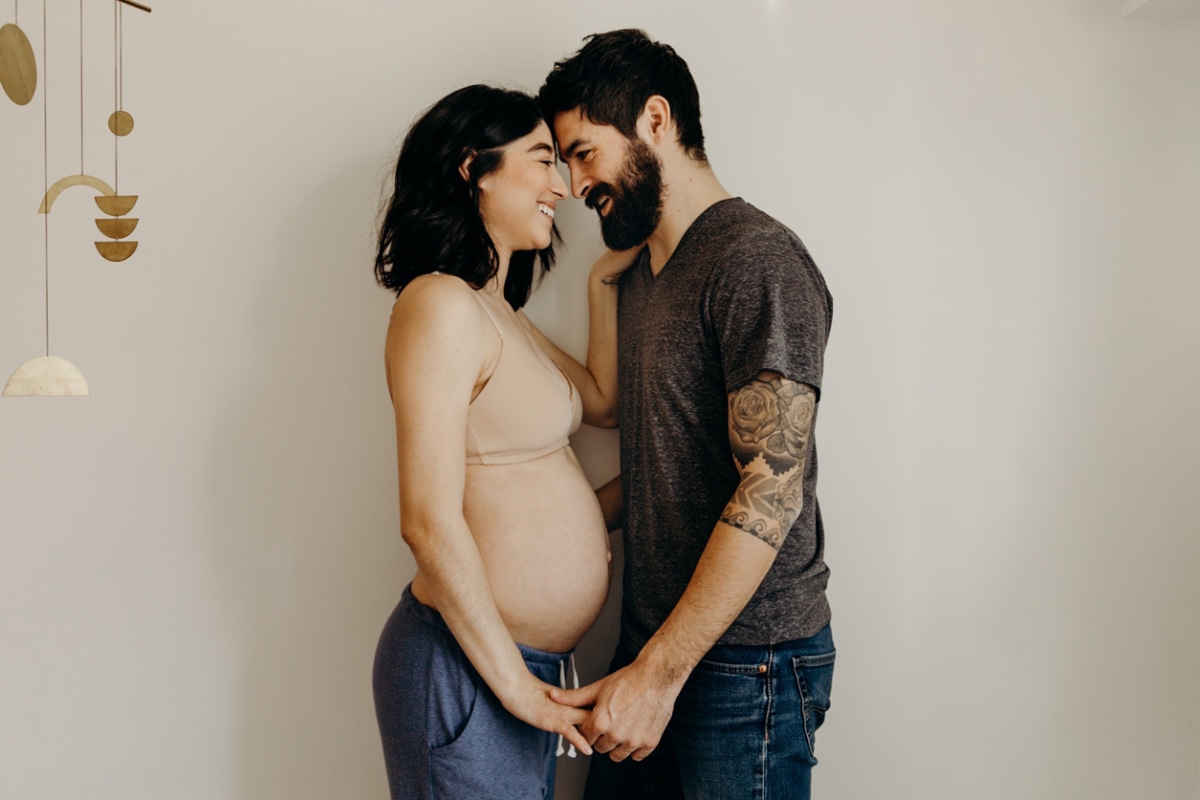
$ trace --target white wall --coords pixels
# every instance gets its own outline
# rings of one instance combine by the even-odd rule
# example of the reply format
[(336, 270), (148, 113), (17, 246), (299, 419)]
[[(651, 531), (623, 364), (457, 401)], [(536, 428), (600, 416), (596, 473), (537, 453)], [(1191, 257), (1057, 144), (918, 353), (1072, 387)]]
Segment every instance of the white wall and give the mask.
[[(635, 25), (678, 47), (700, 82), (711, 159), (727, 187), (793, 226), (810, 246), (834, 293), (836, 309), (819, 435), (839, 663), (832, 712), (819, 740), (818, 797), (1187, 799), (1200, 795), (1200, 530), (1200, 331), (1195, 226), (1200, 204), (1200, 22), (1124, 19), (1110, 0), (954, 0), (557, 4), (529, 2), (158, 3), (151, 16), (125, 11), (125, 104), (138, 126), (121, 147), (122, 191), (139, 194), (139, 253), (121, 265), (97, 258), (90, 190), (68, 190), (51, 213), (52, 351), (80, 365), (95, 393), (89, 400), (0, 400), (0, 800), (178, 800), (385, 797), (368, 680), (376, 634), (414, 567), (398, 535), (390, 413), (381, 375), (381, 342), (391, 298), (371, 282), (372, 225), (395, 149), (412, 116), (449, 90), (483, 79), (536, 89), (549, 66), (592, 31)], [(0, 98), (0, 375), (42, 352), (41, 95), (26, 109)], [(559, 215), (569, 246), (530, 313), (576, 353), (585, 345), (583, 272), (600, 245), (590, 214), (576, 206)], [(51, 181), (79, 170), (77, 4), (50, 7)], [(87, 0), (87, 172), (111, 177), (111, 6)], [(616, 470), (612, 435), (584, 431), (575, 443), (594, 481)], [(582, 649), (586, 677), (598, 676), (612, 636), (612, 609)], [(20, 23), (40, 50), (41, 4), (23, 0)], [(582, 765), (564, 765), (559, 798), (577, 798)]]

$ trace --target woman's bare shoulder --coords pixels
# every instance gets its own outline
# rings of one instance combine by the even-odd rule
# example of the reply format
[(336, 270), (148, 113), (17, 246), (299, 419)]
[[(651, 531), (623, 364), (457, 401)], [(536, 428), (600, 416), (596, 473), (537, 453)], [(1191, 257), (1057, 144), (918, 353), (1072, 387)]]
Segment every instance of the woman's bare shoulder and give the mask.
[(393, 306), (389, 328), (389, 336), (412, 329), (433, 333), (475, 323), (483, 312), (471, 286), (456, 276), (435, 273), (420, 276), (409, 283), (398, 296)]

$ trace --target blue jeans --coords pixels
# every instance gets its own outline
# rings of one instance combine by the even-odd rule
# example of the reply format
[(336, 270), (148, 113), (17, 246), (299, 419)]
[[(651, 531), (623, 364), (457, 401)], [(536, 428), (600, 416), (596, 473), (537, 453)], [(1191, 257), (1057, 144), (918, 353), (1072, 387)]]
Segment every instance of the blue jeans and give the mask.
[[(830, 705), (835, 649), (829, 625), (810, 638), (768, 646), (715, 646), (688, 679), (675, 704), (674, 713), (659, 747), (646, 760), (615, 763), (603, 755), (593, 755), (584, 800), (808, 800), (811, 790), (811, 769), (816, 765), (815, 736)], [(610, 670), (614, 671), (632, 662), (632, 654), (619, 647)]]

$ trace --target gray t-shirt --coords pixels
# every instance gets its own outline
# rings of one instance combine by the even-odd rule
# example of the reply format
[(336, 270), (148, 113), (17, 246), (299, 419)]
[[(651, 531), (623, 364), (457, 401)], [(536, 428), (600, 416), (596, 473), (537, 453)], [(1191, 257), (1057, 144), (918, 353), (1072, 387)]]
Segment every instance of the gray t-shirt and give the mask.
[[(832, 300), (822, 276), (799, 238), (789, 229), (737, 197), (714, 204), (693, 223), (662, 270), (654, 277), (645, 254), (621, 277), (619, 299), (620, 446), (625, 507), (622, 642), (636, 653), (661, 625), (681, 597), (716, 524), (740, 479), (728, 442), (728, 395), (767, 369), (820, 391), (824, 352), (832, 314)], [(718, 643), (764, 645), (807, 637), (819, 631), (831, 618), (825, 592), (829, 572), (823, 560), (824, 533), (816, 497), (817, 456), (814, 432), (804, 478), (803, 508), (756, 594)]]

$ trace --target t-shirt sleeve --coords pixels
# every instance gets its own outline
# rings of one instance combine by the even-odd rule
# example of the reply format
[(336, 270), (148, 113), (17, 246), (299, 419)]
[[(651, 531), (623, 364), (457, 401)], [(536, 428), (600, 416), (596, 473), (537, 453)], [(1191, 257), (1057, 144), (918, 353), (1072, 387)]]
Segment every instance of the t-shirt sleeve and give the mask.
[(710, 319), (720, 349), (727, 394), (745, 385), (763, 371), (773, 371), (789, 379), (813, 387), (820, 398), (824, 354), (833, 306), (825, 283), (803, 244), (784, 230), (746, 237), (729, 247), (716, 274), (710, 299)]

